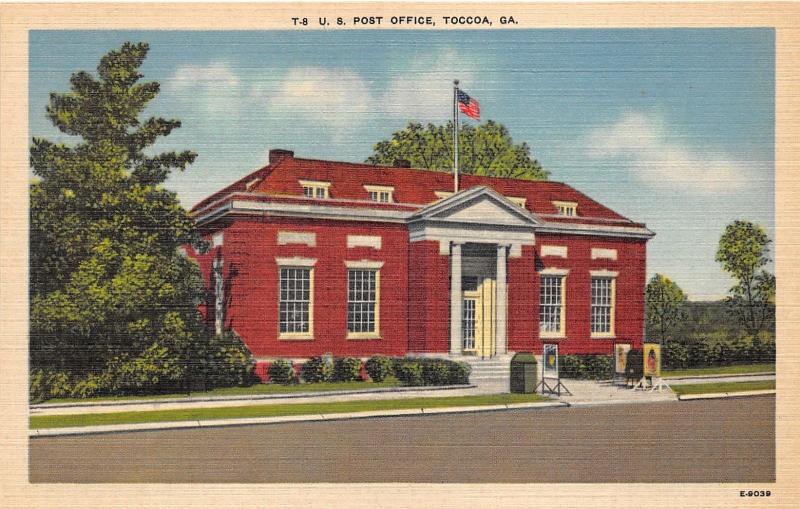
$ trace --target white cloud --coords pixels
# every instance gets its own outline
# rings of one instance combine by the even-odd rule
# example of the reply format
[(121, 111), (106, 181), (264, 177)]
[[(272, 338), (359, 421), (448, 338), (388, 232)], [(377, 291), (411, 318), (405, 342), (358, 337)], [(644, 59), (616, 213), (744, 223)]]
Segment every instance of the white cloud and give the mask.
[(168, 82), (168, 90), (179, 91), (188, 89), (207, 88), (215, 88), (220, 90), (227, 89), (238, 88), (240, 84), (240, 79), (227, 63), (223, 62), (213, 62), (207, 65), (186, 65), (178, 67), (173, 75)]
[(243, 86), (240, 78), (227, 62), (213, 62), (206, 65), (186, 65), (178, 67), (172, 77), (168, 80), (166, 89), (175, 95), (179, 100), (188, 101), (196, 104), (213, 119), (225, 117), (238, 119), (243, 108), (242, 97)]
[(359, 74), (346, 70), (327, 69), (315, 67), (300, 67), (290, 70), (268, 101), (268, 110), (273, 117), (278, 116), (279, 125), (299, 117), (310, 123), (309, 127), (325, 127), (332, 128), (342, 136), (342, 130), (351, 129), (363, 124), (366, 116), (374, 109), (375, 103), (368, 84)]
[(713, 193), (742, 189), (747, 184), (747, 174), (726, 154), (719, 149), (693, 147), (675, 139), (677, 135), (668, 130), (661, 118), (639, 112), (629, 112), (613, 125), (599, 128), (590, 133), (585, 143), (587, 157), (600, 161), (622, 161), (640, 180), (657, 187), (664, 187), (700, 193)]
[(422, 122), (444, 123), (452, 117), (453, 90), (451, 81), (456, 78), (461, 80), (462, 86), (469, 90), (469, 84), (476, 84), (475, 71), (470, 67), (474, 62), (470, 59), (460, 58), (455, 50), (446, 48), (434, 53), (419, 54), (404, 68), (396, 70), (396, 76), (389, 84), (381, 100), (387, 113), (400, 118)]
[(417, 55), (414, 59), (393, 70), (388, 80), (379, 83), (370, 79), (369, 75), (348, 69), (333, 69), (318, 67), (295, 67), (273, 86), (258, 85), (250, 93), (260, 97), (267, 96), (267, 112), (278, 125), (296, 124), (299, 119), (307, 130), (322, 131), (332, 139), (339, 141), (362, 134), (364, 129), (369, 129), (380, 116), (411, 121), (443, 123), (452, 117), (452, 79), (457, 76), (466, 84), (475, 83), (475, 72), (466, 68), (454, 50), (445, 49), (437, 52)]

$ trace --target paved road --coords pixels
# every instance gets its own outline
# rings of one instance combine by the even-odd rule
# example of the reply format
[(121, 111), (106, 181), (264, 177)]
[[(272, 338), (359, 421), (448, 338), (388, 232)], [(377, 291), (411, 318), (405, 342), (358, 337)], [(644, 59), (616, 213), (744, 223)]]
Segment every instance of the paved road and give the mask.
[(126, 433), (73, 437), (39, 438), (30, 440), (30, 481), (37, 482), (469, 482), (771, 482), (775, 476), (775, 396), (734, 399), (586, 407), (284, 424), (277, 425)]

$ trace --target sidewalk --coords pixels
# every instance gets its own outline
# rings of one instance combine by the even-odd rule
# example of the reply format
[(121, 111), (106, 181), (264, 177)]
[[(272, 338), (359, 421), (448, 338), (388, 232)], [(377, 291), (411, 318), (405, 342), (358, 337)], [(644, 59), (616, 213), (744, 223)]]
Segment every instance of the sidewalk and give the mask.
[(400, 387), (373, 389), (300, 393), (223, 396), (210, 397), (116, 401), (102, 402), (84, 402), (32, 405), (30, 411), (31, 416), (84, 414), (181, 409), (248, 406), (292, 403), (293, 404), (320, 402), (355, 401), (377, 399), (381, 400), (451, 396), (466, 396), (503, 393), (508, 392), (507, 385), (490, 384), (481, 386), (469, 385), (434, 387)]
[[(498, 394), (510, 392), (508, 380), (492, 380), (473, 385), (436, 387), (396, 387), (322, 392), (202, 397), (183, 397), (163, 399), (133, 400), (122, 400), (103, 402), (83, 402), (30, 405), (30, 415), (58, 415), (182, 409), (299, 403), (369, 400), (374, 399), (402, 399), (406, 398)], [(562, 379), (564, 384), (574, 395), (562, 394), (561, 400), (570, 404), (642, 403), (675, 400), (676, 396), (669, 391), (663, 393), (644, 391), (636, 391), (604, 382)], [(770, 380), (776, 378), (774, 374), (700, 376), (665, 379), (668, 384), (707, 383)]]
[[(634, 390), (605, 381), (593, 381), (562, 379), (562, 383), (573, 394), (550, 395), (551, 401), (531, 403), (514, 403), (478, 406), (445, 407), (389, 409), (345, 413), (294, 415), (267, 417), (173, 421), (58, 428), (29, 429), (29, 437), (103, 433), (224, 426), (232, 426), (294, 422), (449, 413), (500, 411), (528, 408), (554, 408), (559, 407), (670, 402), (682, 399), (693, 399), (748, 396), (756, 393), (727, 393), (679, 397), (668, 389), (663, 392)], [(161, 399), (152, 400), (118, 401), (105, 403), (45, 404), (31, 406), (31, 415), (61, 415), (224, 407), (281, 404), (321, 403), (350, 401), (403, 399), (408, 398), (432, 398), (444, 396), (465, 396), (509, 393), (507, 382), (495, 380), (478, 385), (438, 387), (405, 387), (310, 393), (271, 394), (267, 395)], [(668, 384), (678, 380), (682, 383), (709, 383), (721, 381), (773, 380), (775, 375), (753, 374), (740, 376), (691, 377), (667, 380)], [(775, 391), (759, 391), (768, 394)]]
[(28, 434), (30, 438), (54, 436), (96, 434), (123, 432), (214, 427), (224, 427), (273, 424), (292, 422), (327, 421), (415, 415), (472, 413), (525, 409), (567, 407), (566, 403), (555, 401), (529, 403), (516, 403), (492, 405), (454, 407), (401, 409), (357, 412), (352, 413), (313, 414), (289, 416), (225, 419), (195, 420), (106, 425), (73, 427), (30, 429)]

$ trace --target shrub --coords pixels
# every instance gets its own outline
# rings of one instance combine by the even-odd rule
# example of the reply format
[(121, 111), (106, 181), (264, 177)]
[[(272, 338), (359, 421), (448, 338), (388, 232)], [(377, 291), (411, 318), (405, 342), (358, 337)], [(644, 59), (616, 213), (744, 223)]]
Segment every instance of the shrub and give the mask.
[(471, 372), (471, 367), (469, 364), (462, 362), (452, 362), (450, 366), (449, 375), (449, 384), (469, 384), (469, 376)]
[(663, 347), (663, 367), (673, 369), (680, 369), (688, 367), (689, 360), (687, 347), (679, 342), (671, 341)]
[(424, 359), (421, 363), (422, 381), (423, 385), (448, 385), (450, 382), (450, 365), (451, 361), (444, 359)]
[(336, 358), (333, 367), (332, 380), (336, 382), (343, 382), (356, 381), (361, 379), (361, 363), (360, 359), (352, 358)]
[(400, 380), (403, 385), (410, 386), (419, 386), (423, 384), (422, 372), (422, 368), (419, 362), (414, 360), (403, 360), (396, 369), (395, 372), (396, 377)]
[(270, 364), (267, 372), (269, 377), (270, 382), (282, 385), (288, 385), (296, 382), (296, 376), (292, 364), (288, 361), (281, 359), (277, 359)]
[(252, 385), (258, 380), (254, 373), (255, 367), (255, 361), (250, 352), (236, 333), (232, 331), (226, 331), (221, 335), (210, 338), (207, 353), (205, 384), (208, 388), (238, 386), (242, 387)]
[(688, 367), (701, 367), (713, 365), (716, 359), (712, 347), (706, 338), (701, 338), (692, 342), (687, 345), (687, 351), (689, 358), (688, 363)]
[(83, 399), (108, 394), (113, 386), (113, 380), (108, 370), (98, 374), (92, 373), (86, 378), (78, 381), (74, 384), (70, 393), (70, 397)]
[(68, 373), (39, 369), (35, 369), (31, 371), (29, 381), (29, 401), (32, 403), (40, 403), (52, 398), (58, 398), (70, 396), (72, 389)]
[(395, 366), (395, 375), (402, 384), (408, 386), (421, 386), (464, 384), (469, 383), (470, 368), (469, 364), (457, 362), (448, 359), (430, 358), (413, 359), (409, 358), (393, 359)]
[(370, 378), (375, 382), (382, 382), (389, 376), (394, 374), (394, 362), (389, 358), (384, 356), (376, 355), (367, 360), (365, 364), (365, 368)]
[(329, 382), (332, 376), (332, 366), (327, 360), (321, 357), (314, 357), (307, 360), (302, 367), (301, 376), (304, 381), (308, 383)]
[(110, 375), (113, 381), (112, 390), (114, 394), (140, 394), (166, 391), (180, 386), (184, 379), (185, 370), (177, 356), (171, 354), (167, 348), (154, 343), (140, 355), (132, 359), (122, 358), (117, 358), (112, 361), (110, 368)]
[(613, 358), (609, 355), (564, 355), (559, 357), (559, 370), (560, 376), (565, 378), (595, 380), (599, 380), (608, 379), (613, 377)]
[(750, 345), (748, 353), (752, 362), (774, 362), (776, 353), (775, 348), (775, 340), (763, 340), (757, 339)]

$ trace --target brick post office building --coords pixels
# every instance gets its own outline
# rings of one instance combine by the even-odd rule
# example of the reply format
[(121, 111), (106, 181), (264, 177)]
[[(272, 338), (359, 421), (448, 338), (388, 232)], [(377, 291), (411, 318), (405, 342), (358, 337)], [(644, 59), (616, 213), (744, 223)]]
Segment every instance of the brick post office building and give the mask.
[(541, 353), (543, 341), (559, 343), (561, 353), (611, 353), (615, 340), (641, 345), (643, 336), (646, 243), (654, 234), (642, 224), (629, 220), (563, 183), (462, 175), (459, 191), (455, 193), (452, 174), (398, 166), (390, 167), (298, 158), (288, 150), (271, 150), (269, 164), (197, 204), (192, 211), (212, 249), (205, 254), (192, 253), (217, 300), (205, 313), (218, 329), (235, 329), (259, 362), (279, 358), (301, 359), (319, 355), (366, 357), (373, 355), (445, 355), (483, 359), (518, 351)]

